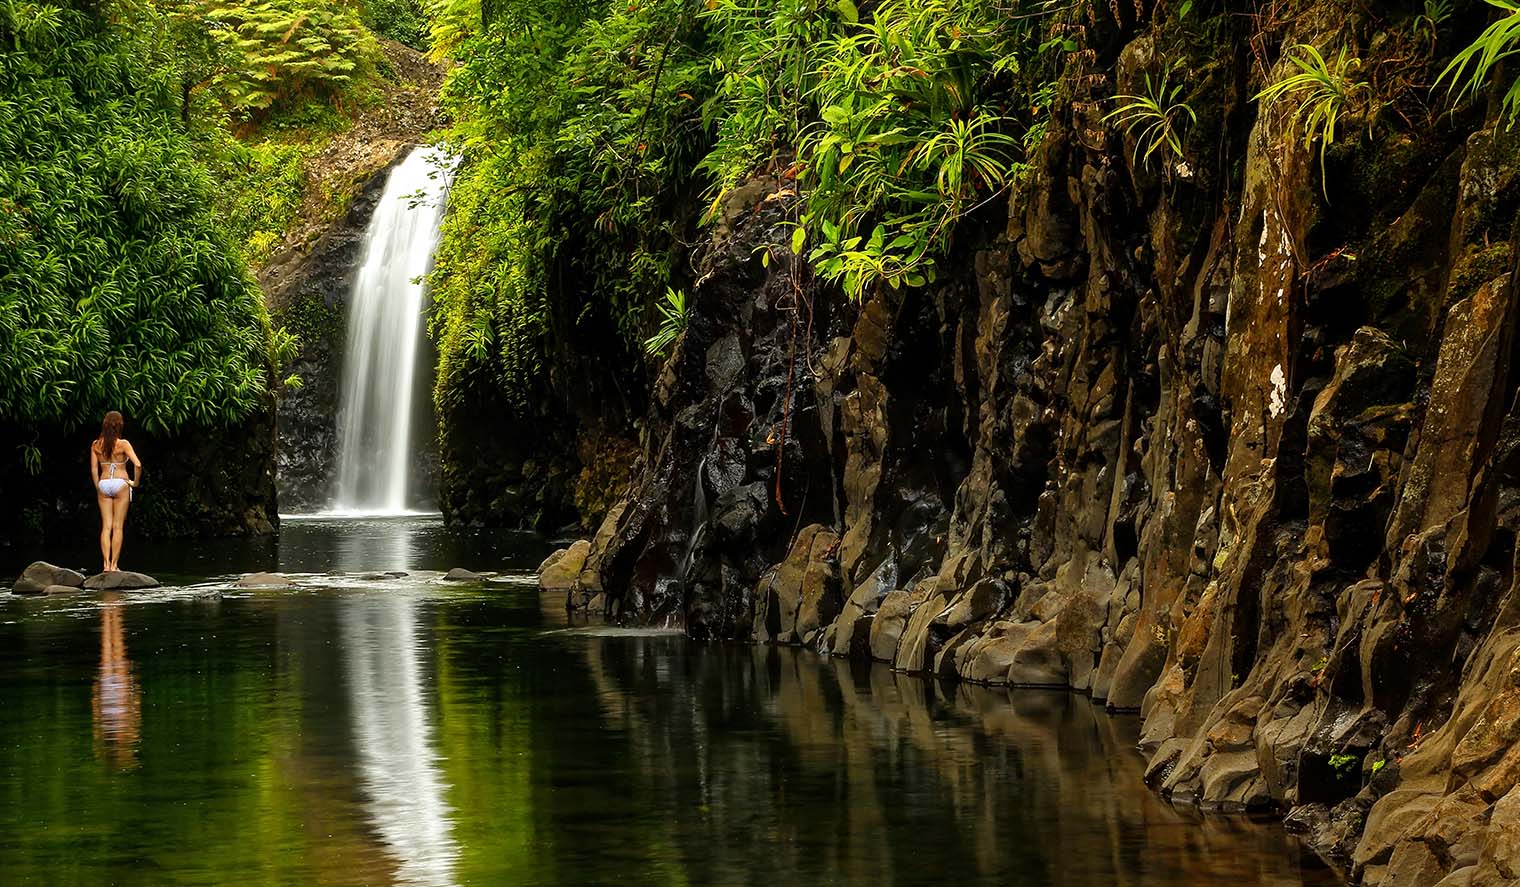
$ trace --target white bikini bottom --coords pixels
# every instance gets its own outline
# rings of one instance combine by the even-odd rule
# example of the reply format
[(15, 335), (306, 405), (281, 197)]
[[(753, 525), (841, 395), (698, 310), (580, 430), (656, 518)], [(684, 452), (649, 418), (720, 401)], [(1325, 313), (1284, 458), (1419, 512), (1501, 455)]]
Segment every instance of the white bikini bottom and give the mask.
[[(121, 478), (108, 478), (98, 481), (98, 487), (102, 495), (108, 498), (116, 498), (124, 488), (128, 488), (129, 484), (128, 480)], [(128, 497), (130, 502), (132, 495), (129, 490)]]

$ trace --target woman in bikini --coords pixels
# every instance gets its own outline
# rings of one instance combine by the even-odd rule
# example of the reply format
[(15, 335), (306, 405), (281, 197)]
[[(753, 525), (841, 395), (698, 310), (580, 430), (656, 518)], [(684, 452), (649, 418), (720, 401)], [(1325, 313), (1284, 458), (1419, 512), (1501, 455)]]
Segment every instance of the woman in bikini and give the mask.
[[(100, 436), (90, 446), (90, 466), (92, 482), (95, 487), (102, 520), (100, 542), (104, 572), (116, 572), (121, 548), (123, 527), (133, 491), (142, 478), (142, 465), (130, 443), (121, 437), (123, 419), (120, 413), (113, 410), (104, 415)], [(128, 476), (126, 466), (129, 461), (133, 466), (132, 477)]]

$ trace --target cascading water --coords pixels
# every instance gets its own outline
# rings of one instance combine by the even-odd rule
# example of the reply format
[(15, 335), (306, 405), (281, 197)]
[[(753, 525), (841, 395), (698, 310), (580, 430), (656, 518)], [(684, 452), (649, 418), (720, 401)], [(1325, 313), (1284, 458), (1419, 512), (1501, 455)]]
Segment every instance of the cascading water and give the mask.
[(367, 228), (364, 257), (350, 296), (348, 331), (340, 405), (335, 512), (404, 513), (408, 506), (411, 453), (411, 428), (424, 304), (424, 287), (419, 279), (430, 270), (455, 160), (435, 150), (418, 147), (390, 172), (381, 198)]

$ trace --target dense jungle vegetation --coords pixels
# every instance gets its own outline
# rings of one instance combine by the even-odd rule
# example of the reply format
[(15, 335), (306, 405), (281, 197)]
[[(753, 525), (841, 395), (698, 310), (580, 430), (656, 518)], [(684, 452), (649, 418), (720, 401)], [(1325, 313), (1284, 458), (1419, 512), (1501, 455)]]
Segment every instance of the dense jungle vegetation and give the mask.
[[(78, 428), (115, 403), (158, 431), (242, 420), (279, 387), (278, 366), (294, 342), (271, 324), (249, 272), (278, 245), (303, 197), (305, 158), (374, 104), (385, 65), (380, 40), (399, 40), (452, 65), (441, 99), (453, 125), (442, 137), (464, 158), (432, 279), (439, 360), (435, 397), (443, 414), (483, 389), (524, 413), (541, 398), (566, 331), (600, 330), (586, 340), (618, 343), (601, 361), (641, 376), (686, 322), (692, 250), (736, 186), (766, 176), (796, 202), (790, 248), (755, 260), (804, 264), (850, 297), (935, 281), (967, 215), (1002, 206), (1028, 170), (1054, 106), (1064, 102), (1127, 141), (1136, 160), (1168, 181), (1208, 158), (1188, 137), (1201, 115), (1217, 115), (1188, 71), (1188, 47), (1161, 47), (1134, 95), (1111, 95), (1104, 35), (1147, 19), (1184, 22), (1176, 31), (1206, 43), (1228, 16), (1255, 12), (1208, 0), (1164, 0), (1147, 8), (1012, 0), (776, 0), (545, 0), (349, 0), (82, 0), (68, 4), (4, 1), (0, 8), (0, 419), (23, 432), (19, 461), (36, 466), (35, 428)], [(1272, 47), (1290, 68), (1253, 98), (1256, 108), (1282, 114), (1322, 156), (1340, 142), (1409, 123), (1408, 95), (1438, 111), (1497, 92), (1511, 113), (1518, 93), (1499, 68), (1520, 43), (1520, 7), (1510, 0), (1378, 3), (1378, 33), (1340, 33), (1323, 45)], [(1382, 62), (1363, 63), (1375, 40)]]
[(277, 385), (276, 370), (294, 347), (290, 336), (272, 325), (250, 270), (276, 244), (302, 196), (304, 159), (323, 138), (341, 129), (371, 101), (380, 58), (375, 31), (415, 43), (424, 42), (422, 9), (406, 0), (381, 0), (362, 7), (291, 0), (173, 0), (169, 2), (0, 3), (0, 421), (20, 447), (4, 453), (4, 464), (41, 472), (50, 436), (95, 423), (106, 408), (123, 408), (139, 426), (158, 433), (238, 423), (263, 406)]

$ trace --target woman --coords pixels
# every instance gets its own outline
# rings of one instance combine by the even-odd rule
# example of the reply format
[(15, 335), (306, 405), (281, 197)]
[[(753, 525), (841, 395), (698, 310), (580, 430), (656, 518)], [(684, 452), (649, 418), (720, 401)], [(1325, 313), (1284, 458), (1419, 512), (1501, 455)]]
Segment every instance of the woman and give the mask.
[[(123, 419), (120, 413), (113, 410), (104, 415), (100, 436), (90, 446), (91, 478), (96, 490), (102, 521), (100, 541), (104, 572), (116, 572), (122, 543), (123, 526), (132, 495), (142, 476), (142, 465), (130, 443), (121, 437)], [(126, 465), (129, 460), (133, 466), (133, 479), (127, 475)]]

